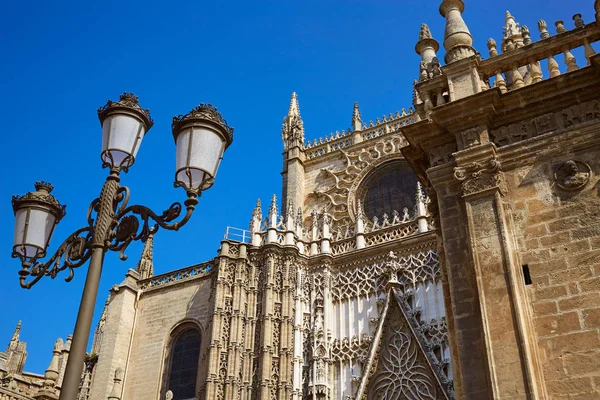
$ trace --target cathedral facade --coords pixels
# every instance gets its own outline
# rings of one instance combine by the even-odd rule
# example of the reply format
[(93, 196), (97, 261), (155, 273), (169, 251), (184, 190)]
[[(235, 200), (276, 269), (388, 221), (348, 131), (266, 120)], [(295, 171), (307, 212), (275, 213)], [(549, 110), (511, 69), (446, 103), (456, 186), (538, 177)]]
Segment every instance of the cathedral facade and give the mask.
[[(489, 39), (487, 59), (474, 50), (472, 37), (462, 16), (463, 0), (443, 0), (439, 11), (446, 20), (443, 64), (437, 56), (440, 46), (423, 24), (415, 49), (422, 59), (414, 86), (413, 107), (365, 123), (355, 103), (350, 128), (321, 139), (306, 140), (297, 94), (293, 94), (282, 128), (284, 162), (281, 201), (275, 196), (263, 206), (259, 199), (247, 230), (230, 229), (214, 260), (154, 276), (150, 236), (136, 270), (130, 270), (122, 283), (111, 288), (84, 373), (79, 400), (160, 399), (328, 399), (600, 399), (600, 73), (600, 60), (591, 45), (600, 39), (600, 0), (594, 3), (596, 21), (585, 23), (578, 13), (570, 25), (558, 20), (553, 34), (544, 20), (539, 22), (540, 41), (508, 12), (501, 42)], [(11, 374), (5, 374), (0, 387), (0, 399), (30, 399), (40, 390), (50, 390), (53, 375), (10, 398)], [(57, 341), (54, 390), (60, 390), (60, 359), (69, 353)], [(19, 366), (18, 354), (1, 365)], [(8, 346), (18, 353), (18, 338)]]

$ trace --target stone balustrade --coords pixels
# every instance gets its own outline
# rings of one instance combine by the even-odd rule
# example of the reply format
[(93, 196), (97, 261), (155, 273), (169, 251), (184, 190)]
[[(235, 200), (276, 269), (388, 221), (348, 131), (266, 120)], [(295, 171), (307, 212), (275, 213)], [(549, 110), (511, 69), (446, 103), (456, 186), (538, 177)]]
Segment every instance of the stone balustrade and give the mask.
[(139, 287), (143, 290), (148, 290), (166, 285), (175, 282), (209, 275), (212, 271), (214, 267), (212, 261), (210, 261), (166, 273), (165, 274), (157, 275), (139, 282)]
[[(513, 43), (507, 42), (505, 53), (499, 54), (494, 40), (490, 39), (487, 44), (490, 51), (490, 58), (482, 61), (478, 67), (482, 79), (492, 87), (498, 87), (503, 94), (546, 79), (561, 75), (561, 69), (567, 73), (579, 70), (579, 65), (590, 64), (590, 58), (596, 53), (590, 44), (600, 40), (600, 25), (596, 22), (585, 25), (579, 14), (574, 16), (575, 26), (573, 30), (567, 30), (562, 20), (555, 23), (557, 34), (552, 36), (545, 21), (539, 20), (538, 27), (542, 40), (534, 43), (531, 39), (529, 30), (525, 25), (521, 30), (525, 39), (520, 48)], [(583, 53), (587, 61), (577, 61), (572, 51), (583, 46)]]
[(411, 109), (408, 114), (404, 109), (402, 113), (390, 114), (377, 119), (375, 123), (371, 121), (360, 130), (336, 132), (324, 138), (315, 139), (312, 141), (308, 141), (305, 145), (306, 154), (308, 159), (313, 159), (338, 150), (346, 148), (360, 142), (375, 139), (388, 134), (399, 132), (401, 128), (409, 124), (415, 123), (419, 120), (417, 114)]

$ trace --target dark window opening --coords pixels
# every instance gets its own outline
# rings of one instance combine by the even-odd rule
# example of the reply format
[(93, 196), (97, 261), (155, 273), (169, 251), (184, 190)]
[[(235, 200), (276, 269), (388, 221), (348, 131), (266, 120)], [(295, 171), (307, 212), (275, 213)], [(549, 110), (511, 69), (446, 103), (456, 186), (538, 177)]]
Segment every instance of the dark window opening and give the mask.
[(526, 264), (522, 266), (523, 270), (525, 285), (530, 285), (532, 284), (532, 280), (530, 275), (529, 266)]
[(171, 349), (170, 366), (170, 370), (167, 389), (172, 391), (174, 399), (188, 399), (196, 396), (196, 387), (200, 349), (200, 333), (195, 329), (188, 329), (178, 336)]
[(399, 161), (393, 161), (379, 168), (366, 180), (363, 204), (364, 213), (371, 220), (376, 216), (380, 221), (385, 213), (391, 220), (393, 211), (397, 211), (402, 217), (404, 208), (408, 208), (410, 214), (412, 215), (415, 204), (415, 200), (417, 184), (417, 177), (408, 166), (406, 163)]

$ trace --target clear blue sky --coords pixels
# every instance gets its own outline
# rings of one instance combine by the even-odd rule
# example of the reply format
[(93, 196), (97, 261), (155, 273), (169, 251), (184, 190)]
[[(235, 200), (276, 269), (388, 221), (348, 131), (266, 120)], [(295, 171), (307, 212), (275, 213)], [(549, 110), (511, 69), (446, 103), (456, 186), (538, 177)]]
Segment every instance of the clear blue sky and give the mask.
[[(365, 121), (411, 106), (413, 79), (418, 77), (419, 59), (414, 50), (421, 22), (428, 23), (435, 38), (442, 44), (445, 20), (438, 13), (439, 0), (312, 0), (295, 2), (278, 0), (258, 2), (254, 1), (115, 1), (97, 2), (63, 1), (6, 2), (0, 17), (0, 109), (1, 145), (6, 163), (0, 180), (0, 349), (7, 345), (18, 319), (23, 319), (21, 338), (29, 344), (26, 370), (43, 374), (50, 360), (53, 341), (72, 332), (87, 267), (79, 268), (72, 283), (64, 283), (65, 274), (54, 280), (45, 278), (29, 291), (18, 287), (19, 261), (10, 258), (14, 219), (9, 196), (31, 191), (36, 180), (48, 180), (55, 185), (54, 195), (67, 206), (67, 214), (54, 233), (49, 252), (53, 252), (66, 236), (84, 224), (89, 202), (97, 197), (106, 174), (99, 161), (101, 131), (95, 110), (124, 91), (135, 91), (144, 107), (150, 108), (156, 123), (144, 140), (133, 169), (121, 179), (132, 191), (132, 203), (143, 203), (160, 212), (174, 201), (184, 201), (185, 192), (173, 188), (175, 149), (170, 130), (171, 116), (187, 112), (201, 101), (215, 104), (235, 130), (235, 139), (224, 158), (214, 186), (203, 195), (191, 222), (179, 232), (160, 231), (155, 240), (154, 261), (157, 274), (213, 258), (227, 225), (246, 229), (257, 197), (268, 203), (272, 193), (280, 193), (281, 149), (280, 129), (292, 91), (297, 91), (308, 140), (349, 127), (354, 101), (358, 101)], [(534, 40), (538, 40), (537, 19), (545, 18), (554, 34), (553, 21), (563, 19), (568, 30), (573, 27), (572, 15), (580, 11), (586, 23), (594, 20), (593, 0), (506, 0), (502, 2), (466, 1), (465, 19), (474, 37), (476, 49), (487, 57), (486, 41), (493, 36), (500, 43), (506, 8), (523, 24), (529, 25)], [(95, 318), (96, 324), (110, 287), (121, 282), (128, 268), (135, 268), (142, 247), (138, 244), (129, 247), (129, 261), (121, 262), (116, 253), (107, 253)]]

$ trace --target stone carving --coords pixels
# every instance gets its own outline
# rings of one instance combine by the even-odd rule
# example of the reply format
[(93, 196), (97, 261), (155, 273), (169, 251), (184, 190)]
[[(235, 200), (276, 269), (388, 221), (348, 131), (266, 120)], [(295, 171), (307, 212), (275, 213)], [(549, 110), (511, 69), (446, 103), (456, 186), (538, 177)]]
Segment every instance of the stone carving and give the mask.
[(456, 142), (452, 142), (439, 146), (435, 147), (431, 149), (429, 154), (430, 162), (431, 167), (435, 167), (441, 165), (451, 162), (453, 158), (451, 155), (457, 151)]
[(390, 308), (384, 323), (384, 334), (379, 345), (379, 354), (369, 374), (369, 381), (367, 395), (367, 399), (380, 399), (391, 400), (410, 399), (419, 400), (423, 399), (436, 400), (449, 398), (442, 387), (438, 376), (422, 344), (428, 344), (426, 340), (419, 340), (413, 327), (400, 307), (401, 298), (396, 296), (391, 290)]
[(589, 182), (591, 174), (591, 169), (589, 165), (580, 161), (570, 160), (567, 161), (559, 167), (554, 175), (555, 182), (560, 189), (567, 191), (574, 191), (582, 189)]
[(321, 171), (331, 180), (331, 184), (318, 189), (313, 193), (317, 197), (325, 197), (329, 205), (328, 209), (333, 219), (333, 223), (338, 226), (351, 224), (355, 219), (354, 210), (356, 192), (360, 183), (367, 173), (381, 163), (399, 157), (400, 149), (406, 145), (405, 139), (399, 135), (394, 135), (376, 143), (372, 146), (351, 152), (340, 150), (346, 165), (341, 169), (335, 170), (327, 168)]
[(561, 111), (562, 112), (544, 114), (529, 121), (525, 121), (501, 127), (491, 132), (490, 136), (494, 142), (499, 146), (505, 146), (545, 134), (551, 132), (576, 126), (580, 124), (600, 118), (600, 101), (594, 100), (577, 105), (572, 106)]
[(341, 340), (337, 339), (334, 340), (331, 348), (332, 360), (339, 362), (348, 362), (354, 360), (364, 360), (367, 354), (369, 348), (373, 340), (372, 336), (364, 334), (359, 337), (355, 335), (351, 338), (353, 339), (345, 338)]
[(454, 170), (454, 178), (461, 182), (463, 193), (466, 196), (485, 191), (494, 188), (498, 188), (503, 195), (506, 192), (504, 180), (500, 167), (500, 162), (495, 159), (490, 159), (487, 163), (483, 164), (478, 162), (471, 163), (462, 167), (456, 167)]
[(481, 144), (480, 139), (480, 130), (476, 128), (472, 128), (462, 132), (462, 136), (465, 149), (466, 148), (474, 146)]
[[(389, 269), (389, 260), (362, 266), (358, 266), (352, 269), (343, 270), (333, 275), (332, 280), (332, 284), (331, 295), (334, 302), (355, 298), (366, 297), (378, 292), (382, 292), (386, 283), (382, 278)], [(397, 280), (404, 284), (413, 286), (421, 282), (438, 279), (440, 273), (438, 251), (432, 250), (401, 256), (394, 255), (397, 274)]]

